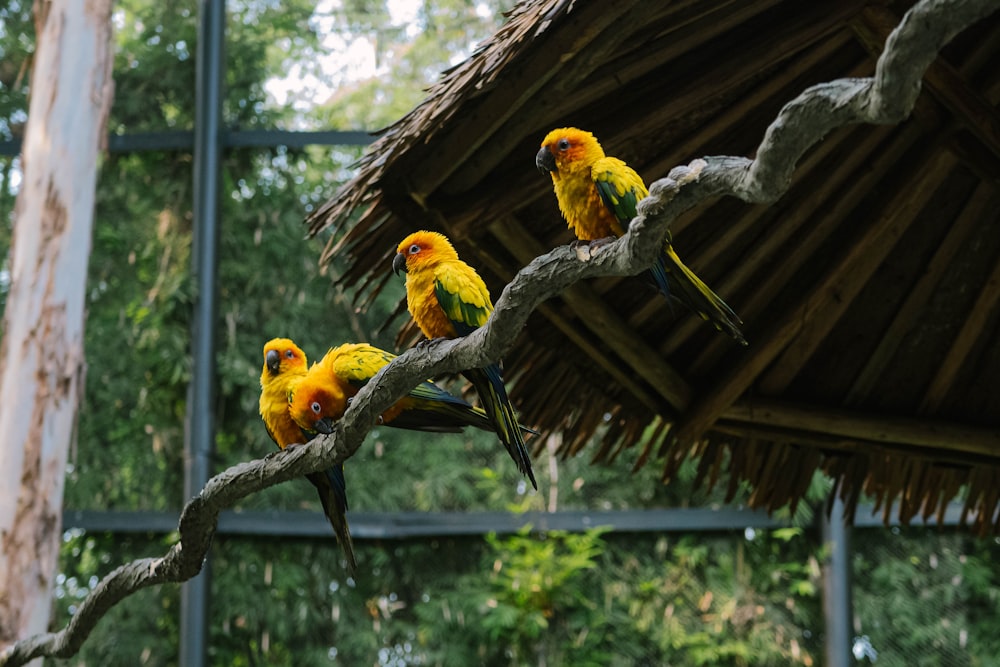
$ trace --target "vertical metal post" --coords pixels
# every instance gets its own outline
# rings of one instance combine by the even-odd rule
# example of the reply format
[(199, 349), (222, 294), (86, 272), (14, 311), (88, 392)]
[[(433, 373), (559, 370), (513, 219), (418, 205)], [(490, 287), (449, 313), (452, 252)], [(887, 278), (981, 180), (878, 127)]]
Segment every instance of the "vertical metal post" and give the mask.
[[(185, 500), (197, 494), (208, 480), (215, 433), (214, 415), (215, 399), (215, 344), (216, 334), (218, 217), (221, 151), (220, 136), (225, 28), (225, 0), (201, 0), (199, 7), (199, 26), (196, 67), (194, 164), (193, 169), (193, 273), (197, 289), (192, 335), (193, 373), (188, 395), (185, 464)], [(201, 574), (184, 584), (181, 595), (180, 664), (191, 667), (201, 667), (207, 663), (208, 612), (210, 592), (210, 564), (207, 560)]]
[(839, 495), (838, 489), (833, 489), (834, 499), (829, 517), (824, 512), (821, 517), (822, 539), (830, 551), (823, 567), (825, 636), (826, 663), (828, 667), (848, 667), (853, 664), (852, 655), (852, 624), (853, 614), (850, 569), (850, 527), (845, 524), (844, 512), (845, 506)]

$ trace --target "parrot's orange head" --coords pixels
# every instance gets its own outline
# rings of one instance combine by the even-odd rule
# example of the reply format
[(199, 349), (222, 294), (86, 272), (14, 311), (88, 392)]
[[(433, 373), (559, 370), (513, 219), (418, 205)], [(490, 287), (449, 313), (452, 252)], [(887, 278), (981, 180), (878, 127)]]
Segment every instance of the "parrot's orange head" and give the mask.
[(343, 394), (332, 387), (308, 382), (304, 380), (288, 394), (289, 408), (289, 414), (300, 427), (309, 432), (316, 432), (327, 434), (332, 433), (332, 424), (343, 416), (346, 406), (346, 399)]
[(550, 173), (554, 179), (581, 170), (587, 170), (587, 176), (591, 166), (598, 160), (605, 157), (603, 149), (592, 133), (575, 128), (560, 128), (551, 131), (546, 135), (536, 156), (536, 167), (544, 173)]
[(448, 238), (438, 232), (424, 231), (418, 231), (407, 236), (397, 247), (397, 252), (392, 263), (393, 271), (398, 275), (400, 271), (410, 272), (433, 266), (443, 260), (458, 260), (458, 255)]
[(289, 372), (305, 372), (307, 365), (306, 355), (292, 340), (285, 338), (274, 338), (266, 343), (263, 349), (264, 361), (264, 367), (262, 373), (274, 377)]

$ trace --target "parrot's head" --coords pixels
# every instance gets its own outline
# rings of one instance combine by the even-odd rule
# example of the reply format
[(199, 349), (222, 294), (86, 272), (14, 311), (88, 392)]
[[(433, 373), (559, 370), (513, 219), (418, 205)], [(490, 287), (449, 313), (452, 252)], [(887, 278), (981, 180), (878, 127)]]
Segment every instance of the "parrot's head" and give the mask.
[(536, 166), (541, 172), (550, 174), (554, 180), (583, 170), (588, 177), (590, 168), (595, 162), (605, 156), (603, 149), (592, 133), (575, 128), (560, 128), (551, 131), (546, 135), (536, 156)]
[(448, 238), (438, 232), (424, 231), (419, 231), (411, 234), (398, 244), (397, 251), (392, 263), (393, 270), (397, 275), (401, 272), (418, 272), (423, 269), (434, 266), (443, 260), (458, 260), (458, 255)]
[(332, 426), (334, 422), (342, 417), (347, 405), (346, 397), (335, 386), (311, 382), (307, 377), (288, 393), (289, 409), (289, 414), (300, 427), (308, 432), (328, 434), (332, 432)]
[(262, 378), (273, 378), (286, 373), (304, 373), (307, 368), (307, 361), (305, 353), (291, 340), (286, 338), (276, 338), (267, 342), (263, 348), (264, 364), (262, 371)]

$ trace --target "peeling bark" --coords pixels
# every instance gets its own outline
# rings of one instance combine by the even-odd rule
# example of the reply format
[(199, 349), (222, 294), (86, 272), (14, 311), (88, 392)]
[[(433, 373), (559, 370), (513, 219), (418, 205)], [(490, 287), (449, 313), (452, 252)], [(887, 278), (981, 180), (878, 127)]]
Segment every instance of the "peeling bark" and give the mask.
[(507, 351), (535, 306), (585, 277), (636, 275), (653, 264), (672, 221), (685, 211), (712, 198), (728, 194), (753, 202), (772, 202), (786, 191), (796, 164), (804, 152), (834, 128), (855, 122), (895, 123), (909, 115), (920, 87), (920, 78), (941, 47), (965, 27), (998, 9), (1000, 0), (924, 0), (911, 9), (889, 39), (874, 78), (839, 80), (810, 88), (786, 106), (767, 131), (754, 160), (737, 157), (712, 157), (672, 170), (669, 176), (652, 184), (649, 197), (639, 204), (639, 213), (625, 236), (597, 251), (577, 253), (565, 245), (530, 262), (503, 291), (488, 324), (463, 339), (436, 342), (400, 355), (360, 391), (332, 435), (284, 451), (269, 458), (236, 465), (208, 481), (203, 491), (184, 508), (179, 525), (180, 539), (163, 558), (138, 560), (120, 567), (103, 579), (82, 604), (68, 626), (60, 632), (27, 638), (0, 655), (0, 665), (20, 665), (36, 656), (72, 656), (108, 608), (139, 589), (166, 582), (182, 582), (197, 574), (210, 544), (219, 513), (250, 493), (330, 466), (353, 455), (381, 412), (423, 379), (493, 362)]
[(98, 150), (104, 137), (111, 96), (110, 0), (77, 1), (60, 3), (35, 3), (38, 44), (31, 84), (31, 99), (22, 155), (23, 179), (15, 210), (11, 263), (11, 287), (5, 311), (0, 356), (0, 494), (0, 647), (47, 629), (61, 536), (62, 500), (66, 460), (73, 433), (83, 377), (84, 290), (91, 237)]

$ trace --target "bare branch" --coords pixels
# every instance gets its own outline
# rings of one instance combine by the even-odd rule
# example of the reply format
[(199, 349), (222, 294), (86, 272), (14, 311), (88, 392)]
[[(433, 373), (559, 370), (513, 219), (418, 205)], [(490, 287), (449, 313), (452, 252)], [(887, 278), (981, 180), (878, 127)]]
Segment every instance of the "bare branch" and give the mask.
[(640, 203), (639, 214), (624, 237), (592, 253), (588, 248), (559, 247), (527, 264), (504, 290), (488, 323), (467, 337), (411, 349), (389, 364), (358, 394), (333, 434), (264, 459), (237, 465), (210, 479), (201, 493), (186, 505), (179, 522), (180, 539), (163, 558), (138, 560), (121, 567), (105, 577), (88, 596), (64, 630), (19, 641), (0, 654), (0, 667), (19, 665), (40, 656), (73, 656), (106, 611), (123, 598), (150, 585), (183, 582), (199, 573), (221, 511), (247, 495), (307, 473), (324, 469), (351, 456), (359, 447), (379, 414), (423, 379), (496, 361), (510, 348), (535, 306), (585, 277), (636, 275), (653, 264), (672, 221), (685, 211), (710, 198), (728, 194), (750, 202), (772, 202), (787, 191), (796, 163), (806, 150), (834, 128), (859, 122), (895, 123), (909, 115), (920, 89), (920, 78), (941, 47), (966, 26), (998, 9), (1000, 0), (925, 0), (911, 9), (890, 36), (873, 78), (839, 80), (814, 86), (786, 105), (767, 131), (754, 160), (737, 157), (712, 157), (672, 170), (669, 176), (652, 184), (649, 197)]

